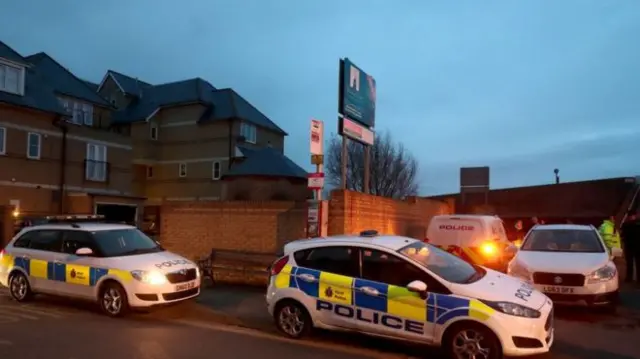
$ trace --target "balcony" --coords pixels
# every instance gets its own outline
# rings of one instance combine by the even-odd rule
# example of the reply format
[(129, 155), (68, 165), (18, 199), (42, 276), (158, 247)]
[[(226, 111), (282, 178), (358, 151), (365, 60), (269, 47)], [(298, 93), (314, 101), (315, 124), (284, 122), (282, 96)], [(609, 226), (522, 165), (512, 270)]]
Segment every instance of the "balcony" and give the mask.
[(109, 162), (86, 159), (84, 161), (84, 165), (85, 181), (107, 183), (109, 183), (111, 166)]

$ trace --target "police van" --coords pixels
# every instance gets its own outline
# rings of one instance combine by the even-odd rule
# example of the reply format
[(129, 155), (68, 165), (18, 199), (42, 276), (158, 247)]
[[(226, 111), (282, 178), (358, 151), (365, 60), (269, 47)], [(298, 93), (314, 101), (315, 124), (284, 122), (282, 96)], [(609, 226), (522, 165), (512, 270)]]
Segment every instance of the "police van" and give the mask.
[(428, 226), (426, 241), (459, 257), (469, 262), (505, 272), (509, 261), (515, 253), (508, 250), (510, 243), (507, 237), (502, 220), (498, 216), (482, 215), (441, 215), (433, 217)]
[(284, 255), (270, 266), (270, 281), (266, 296), (267, 305), (278, 329), (291, 338), (302, 338), (313, 328), (360, 332), (376, 336), (440, 346), (453, 358), (466, 358), (479, 357), (490, 359), (538, 354), (549, 351), (554, 339), (553, 316), (553, 304), (545, 295), (520, 280), (486, 268), (472, 264), (427, 243), (406, 237), (379, 235), (374, 231), (366, 231), (357, 236), (340, 236), (294, 241), (285, 246)]
[(105, 314), (115, 317), (124, 315), (130, 308), (145, 308), (182, 301), (199, 296), (201, 277), (196, 265), (187, 259), (167, 251), (135, 227), (122, 224), (101, 223), (102, 216), (50, 216), (43, 224), (24, 227), (0, 253), (0, 285), (8, 287), (12, 297), (19, 302), (28, 301), (34, 294), (41, 293), (94, 301), (98, 303)]

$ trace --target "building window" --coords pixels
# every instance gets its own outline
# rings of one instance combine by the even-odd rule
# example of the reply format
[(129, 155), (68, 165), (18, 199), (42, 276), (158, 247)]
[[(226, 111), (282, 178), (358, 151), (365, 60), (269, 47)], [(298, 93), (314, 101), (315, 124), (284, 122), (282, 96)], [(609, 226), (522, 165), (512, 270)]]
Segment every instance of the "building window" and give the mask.
[(153, 140), (157, 140), (158, 138), (158, 125), (155, 123), (151, 123), (150, 126), (150, 138)]
[(215, 161), (214, 163), (213, 161), (212, 172), (212, 179), (215, 180), (219, 180), (221, 177), (221, 163), (217, 161)]
[(93, 124), (93, 106), (90, 104), (85, 104), (87, 103), (83, 104), (82, 105), (82, 106), (83, 123), (88, 126), (92, 126)]
[(87, 145), (86, 166), (86, 175), (85, 173), (86, 180), (94, 181), (105, 182), (107, 178), (107, 149), (105, 145), (101, 145), (89, 143)]
[(27, 154), (27, 158), (32, 159), (40, 159), (41, 151), (41, 135), (37, 133), (30, 132), (28, 133)]
[(20, 67), (12, 66), (4, 63), (0, 63), (0, 90), (6, 92), (19, 95), (24, 95), (24, 68)]
[(179, 177), (186, 177), (187, 175), (187, 164), (185, 163), (180, 163), (179, 166)]
[(153, 178), (153, 166), (147, 166), (147, 178)]
[(4, 127), (0, 127), (0, 155), (2, 155), (6, 154), (6, 130)]
[(256, 126), (253, 125), (248, 123), (242, 122), (241, 124), (240, 135), (244, 137), (246, 142), (252, 143), (256, 143)]
[(72, 100), (63, 98), (59, 98), (60, 103), (69, 114), (71, 118), (69, 122), (79, 125), (83, 124), (89, 126), (93, 126), (93, 105), (86, 103), (77, 102)]

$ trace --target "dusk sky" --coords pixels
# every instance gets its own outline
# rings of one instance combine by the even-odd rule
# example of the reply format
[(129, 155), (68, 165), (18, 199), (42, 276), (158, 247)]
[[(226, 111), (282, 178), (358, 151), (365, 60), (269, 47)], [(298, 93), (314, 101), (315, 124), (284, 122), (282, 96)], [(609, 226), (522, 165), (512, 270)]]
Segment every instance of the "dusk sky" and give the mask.
[(1, 0), (0, 39), (25, 56), (43, 50), (81, 77), (98, 83), (109, 68), (153, 84), (197, 77), (204, 78), (219, 88), (232, 87), (288, 132), (285, 153), (303, 167), (310, 169), (308, 135), (310, 118), (325, 120), (326, 136), (337, 130), (338, 58), (348, 57), (377, 80), (377, 130), (388, 130), (418, 158), (421, 170), (419, 179), (421, 194), (437, 194), (458, 191), (459, 166), (491, 166), (491, 186), (495, 188), (552, 183), (554, 168), (559, 168), (562, 181), (640, 175), (640, 0), (513, 1), (343, 0), (306, 1), (296, 0), (124, 0)]

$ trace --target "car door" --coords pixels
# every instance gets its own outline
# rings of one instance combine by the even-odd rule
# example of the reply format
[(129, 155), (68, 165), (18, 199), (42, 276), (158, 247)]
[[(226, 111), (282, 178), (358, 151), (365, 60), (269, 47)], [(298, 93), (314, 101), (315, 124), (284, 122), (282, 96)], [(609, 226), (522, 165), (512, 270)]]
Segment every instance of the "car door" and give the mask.
[(294, 277), (298, 288), (314, 300), (314, 308), (308, 308), (315, 319), (327, 325), (349, 329), (355, 329), (355, 309), (353, 305), (353, 283), (359, 274), (358, 249), (354, 247), (344, 246), (329, 246), (327, 247), (318, 247), (296, 252), (294, 258), (298, 266)]
[(61, 252), (62, 245), (61, 232), (55, 229), (40, 229), (27, 232), (28, 236), (29, 246), (22, 259), (24, 265), (28, 270), (31, 285), (35, 292), (53, 293), (58, 294), (60, 289), (60, 280), (65, 278), (60, 276)]
[[(93, 287), (95, 284), (95, 273), (92, 274), (92, 267), (96, 266), (99, 256), (99, 252), (96, 244), (92, 236), (89, 232), (77, 230), (66, 230), (62, 232), (62, 248), (63, 256), (61, 260), (64, 265), (65, 280), (61, 285), (61, 290), (64, 295), (85, 298), (94, 298)], [(90, 256), (80, 256), (76, 255), (76, 251), (81, 248), (88, 248), (92, 250), (94, 254)]]
[[(428, 342), (433, 340), (435, 329), (435, 295), (448, 292), (446, 288), (422, 269), (400, 257), (392, 253), (373, 249), (361, 248), (362, 278), (356, 280), (354, 289), (355, 305), (359, 315), (358, 326), (361, 331), (390, 336)], [(406, 287), (409, 283), (416, 280), (420, 280), (427, 284), (428, 291), (426, 299), (416, 293), (410, 292)]]

